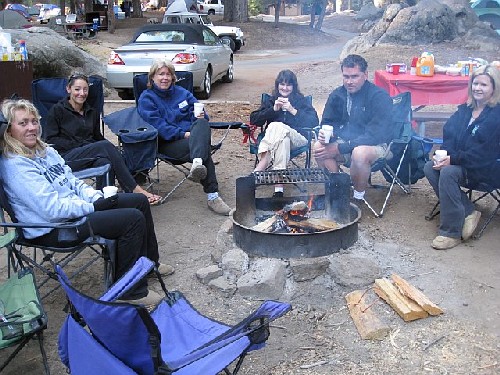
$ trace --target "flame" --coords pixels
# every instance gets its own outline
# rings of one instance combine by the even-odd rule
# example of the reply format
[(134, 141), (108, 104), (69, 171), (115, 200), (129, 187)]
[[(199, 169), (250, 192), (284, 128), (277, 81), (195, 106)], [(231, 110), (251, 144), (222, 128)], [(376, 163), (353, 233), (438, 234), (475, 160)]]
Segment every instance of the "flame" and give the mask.
[(308, 207), (308, 211), (310, 212), (312, 211), (312, 207), (314, 198), (314, 196), (315, 195), (311, 194), (308, 201), (307, 205)]

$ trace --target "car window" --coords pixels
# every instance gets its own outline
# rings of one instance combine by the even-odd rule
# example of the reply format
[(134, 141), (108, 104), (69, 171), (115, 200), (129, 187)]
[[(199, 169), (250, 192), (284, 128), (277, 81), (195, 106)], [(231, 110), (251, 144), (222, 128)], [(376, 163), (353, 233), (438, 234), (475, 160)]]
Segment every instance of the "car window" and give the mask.
[(181, 21), (179, 17), (168, 17), (168, 23), (173, 23), (173, 24), (177, 23), (181, 23)]
[(151, 31), (142, 33), (136, 38), (135, 42), (185, 42), (186, 37), (184, 32), (175, 30), (167, 30), (165, 31)]
[(498, 2), (494, 1), (488, 1), (486, 4), (485, 8), (500, 8), (500, 4), (499, 6)]
[(204, 44), (207, 45), (215, 45), (219, 42), (218, 38), (214, 33), (207, 29), (205, 29), (204, 31), (203, 29), (203, 34)]

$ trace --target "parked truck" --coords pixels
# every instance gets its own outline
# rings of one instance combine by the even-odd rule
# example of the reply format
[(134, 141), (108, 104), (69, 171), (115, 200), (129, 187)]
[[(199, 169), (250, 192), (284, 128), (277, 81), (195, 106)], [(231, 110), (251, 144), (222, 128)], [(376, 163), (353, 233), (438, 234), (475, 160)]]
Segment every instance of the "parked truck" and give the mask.
[(202, 2), (198, 2), (197, 7), (198, 11), (205, 14), (212, 15), (223, 15), (224, 13), (224, 4), (222, 0), (205, 0)]

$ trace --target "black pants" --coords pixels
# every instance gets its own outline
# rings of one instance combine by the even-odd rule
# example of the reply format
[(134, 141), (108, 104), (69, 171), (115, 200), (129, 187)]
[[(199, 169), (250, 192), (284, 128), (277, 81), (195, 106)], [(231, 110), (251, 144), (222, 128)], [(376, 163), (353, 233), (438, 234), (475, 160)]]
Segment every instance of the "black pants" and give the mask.
[(197, 119), (192, 125), (190, 131), (190, 138), (172, 141), (168, 141), (159, 140), (158, 151), (166, 156), (182, 163), (186, 162), (190, 162), (195, 158), (201, 158), (207, 170), (207, 175), (205, 179), (201, 181), (205, 193), (213, 193), (218, 191), (218, 184), (215, 171), (215, 167), (211, 155), (211, 129), (206, 119)]
[[(62, 156), (69, 166), (75, 171), (81, 170), (90, 167), (95, 167), (102, 166), (107, 164), (111, 164), (110, 177), (110, 181), (113, 185), (115, 175), (120, 185), (125, 192), (132, 192), (137, 184), (127, 167), (120, 153), (112, 143), (106, 140), (102, 140), (90, 144), (75, 148), (63, 154)], [(97, 188), (101, 190), (105, 183), (103, 178), (97, 179)], [(88, 163), (79, 163), (83, 160), (88, 160)]]
[[(113, 239), (117, 241), (117, 250), (115, 268), (115, 281), (124, 275), (133, 265), (139, 257), (144, 256), (158, 264), (159, 259), (158, 246), (154, 228), (154, 224), (148, 200), (143, 194), (119, 193), (116, 208), (103, 211), (97, 211), (86, 216), (94, 233), (106, 239)], [(32, 243), (49, 246), (60, 246), (56, 229), (45, 235), (31, 240)], [(139, 298), (147, 295), (147, 280), (145, 279), (138, 283), (136, 288), (128, 293), (124, 298)], [(89, 237), (89, 232), (83, 227), (79, 234), (79, 239), (73, 243), (68, 243), (68, 246), (75, 245)]]

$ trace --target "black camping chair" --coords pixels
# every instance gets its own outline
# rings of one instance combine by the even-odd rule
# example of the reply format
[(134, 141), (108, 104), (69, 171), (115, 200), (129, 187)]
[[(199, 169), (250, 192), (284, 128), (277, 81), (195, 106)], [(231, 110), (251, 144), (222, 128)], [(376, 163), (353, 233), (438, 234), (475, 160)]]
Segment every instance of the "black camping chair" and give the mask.
[[(88, 259), (72, 273), (70, 277), (74, 277), (84, 271), (100, 259), (104, 259), (104, 288), (108, 289), (114, 280), (114, 267), (116, 256), (116, 244), (114, 240), (109, 240), (93, 235), (92, 230), (85, 218), (79, 220), (66, 222), (24, 223), (18, 222), (5, 192), (2, 179), (0, 182), (0, 227), (7, 228), (15, 228), (15, 239), (7, 246), (8, 275), (28, 267), (33, 267), (41, 271), (45, 276), (38, 284), (39, 289), (51, 279), (58, 280), (54, 270), (56, 264), (64, 267), (74, 260), (88, 247), (95, 255)], [(53, 228), (59, 232), (60, 246), (55, 247), (36, 244), (23, 236), (23, 228)], [(74, 240), (77, 232), (83, 225), (88, 226), (90, 237), (77, 245), (65, 246), (63, 242)], [(43, 298), (59, 288), (58, 284), (44, 294)], [(4, 211), (10, 218), (11, 222), (5, 221)], [(41, 259), (36, 258), (41, 252)]]
[[(32, 95), (33, 103), (38, 110), (41, 117), (40, 123), (43, 130), (46, 126), (46, 119), (50, 109), (55, 104), (60, 100), (67, 96), (66, 88), (67, 84), (67, 78), (43, 78), (32, 81)], [(99, 177), (103, 177), (106, 185), (110, 185), (109, 176), (110, 165), (106, 165), (98, 167), (83, 167), (86, 165), (91, 165), (94, 159), (81, 160), (67, 163), (72, 169), (75, 176), (81, 179), (93, 179)], [(104, 102), (103, 83), (101, 78), (97, 76), (89, 76), (89, 94), (86, 101), (94, 108), (97, 109), (102, 117), (104, 109)]]
[[(47, 326), (48, 319), (42, 303), (32, 270), (28, 268), (19, 269), (19, 272), (11, 275), (4, 283), (0, 284), (0, 350), (9, 351), (9, 348), (13, 348), (6, 359), (0, 365), (0, 373), (6, 368), (28, 342), (33, 339), (37, 339), (42, 357), (44, 372), (46, 375), (50, 374), (47, 358), (43, 343), (44, 340), (43, 333)], [(9, 247), (15, 240), (16, 231), (6, 232), (0, 236), (0, 247)]]
[[(413, 138), (414, 133), (412, 128), (411, 121), (412, 110), (411, 105), (411, 96), (410, 92), (404, 92), (393, 97), (393, 129), (392, 140), (388, 146), (389, 150), (387, 157), (378, 160), (372, 165), (371, 172), (381, 171), (386, 179), (389, 183), (389, 187), (380, 211), (375, 210), (371, 204), (364, 198), (363, 201), (376, 217), (382, 217), (392, 192), (394, 185), (398, 185), (405, 194), (410, 194), (411, 188), (411, 184), (416, 182), (411, 177), (414, 173), (411, 161), (413, 155), (421, 154), (425, 158), (427, 146), (425, 142)], [(371, 175), (369, 182), (372, 187), (381, 187), (371, 183)], [(405, 174), (406, 178), (402, 178)], [(427, 156), (429, 151), (427, 149)], [(420, 177), (422, 179), (423, 173)]]
[[(177, 160), (157, 152), (157, 130), (142, 119), (137, 111), (137, 102), (141, 94), (147, 87), (148, 76), (145, 72), (134, 76), (133, 81), (136, 106), (112, 113), (104, 118), (105, 123), (118, 138), (124, 158), (129, 168), (135, 176), (143, 174), (148, 180), (148, 188), (160, 181), (159, 174), (159, 164), (165, 163), (182, 173), (183, 177), (171, 190), (162, 197), (160, 203), (164, 203), (186, 180), (189, 173), (189, 169), (184, 161)], [(220, 140), (211, 146), (212, 154), (221, 148), (223, 142), (231, 129), (239, 129), (243, 124), (239, 122), (209, 122), (210, 128), (225, 130)], [(193, 78), (191, 72), (176, 72), (177, 79), (176, 84), (192, 92), (193, 88)], [(151, 178), (150, 172), (156, 168), (156, 178)]]
[[(311, 142), (315, 135), (315, 131), (317, 130), (317, 124), (308, 124), (309, 126), (303, 128), (307, 131), (308, 144), (304, 146), (290, 150), (290, 162), (297, 168), (310, 168), (311, 156)], [(259, 161), (258, 156), (258, 148), (261, 141), (265, 134), (266, 126), (260, 126), (253, 124), (245, 124), (241, 126), (244, 135), (243, 143), (249, 142), (249, 152), (253, 155), (255, 155), (255, 161), (254, 166), (257, 166)], [(270, 94), (264, 92), (261, 96), (261, 104), (269, 100)], [(305, 155), (304, 163), (299, 164), (296, 158), (303, 154)], [(312, 96), (310, 95), (305, 97), (312, 106)], [(258, 131), (257, 136), (255, 133)]]

